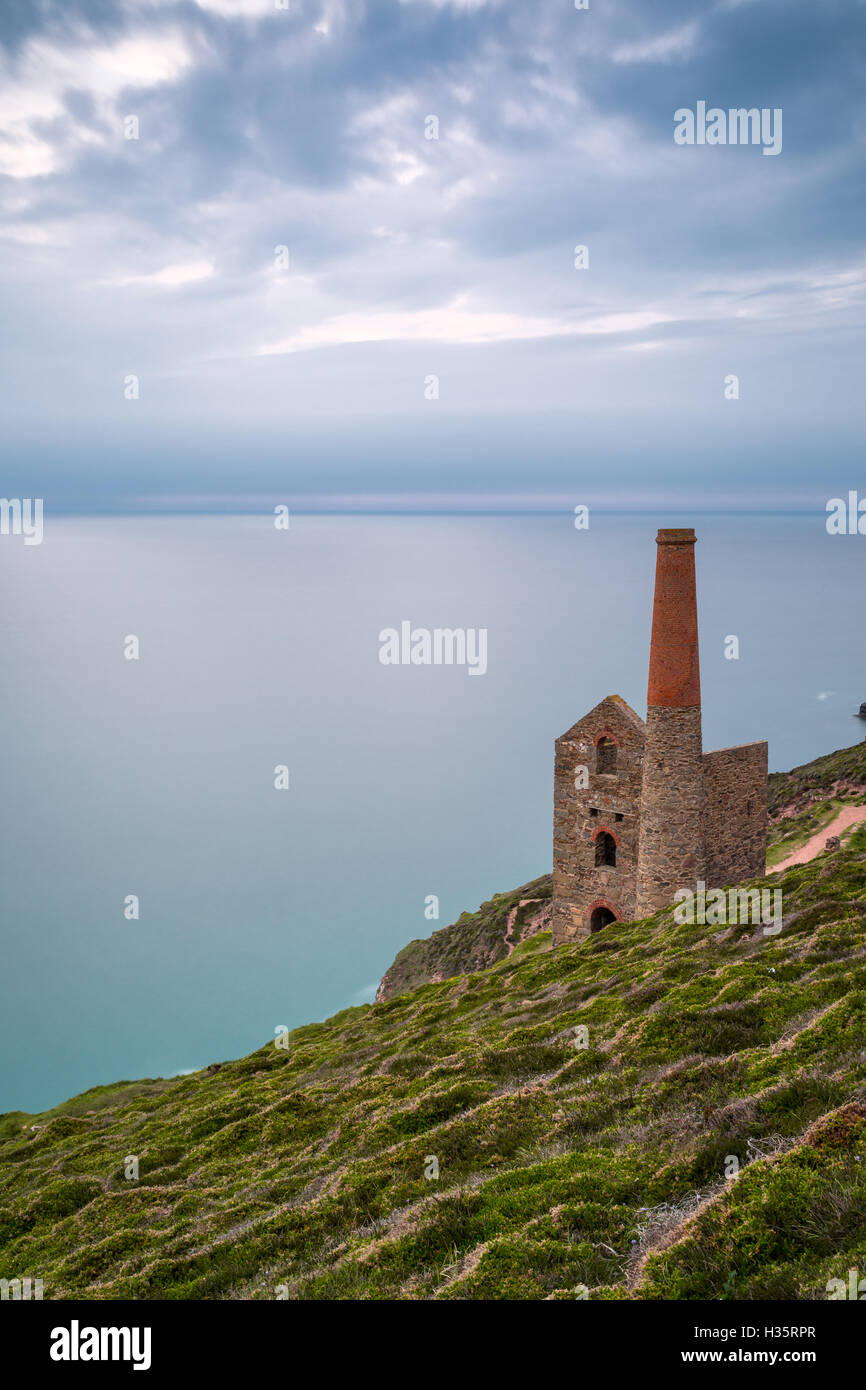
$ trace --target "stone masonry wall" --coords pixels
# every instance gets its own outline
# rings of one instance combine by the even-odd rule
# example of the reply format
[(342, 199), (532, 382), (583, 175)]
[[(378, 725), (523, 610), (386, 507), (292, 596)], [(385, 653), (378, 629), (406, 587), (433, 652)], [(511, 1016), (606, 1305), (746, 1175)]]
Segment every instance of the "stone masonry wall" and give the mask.
[[(618, 697), (609, 697), (556, 742), (554, 800), (553, 945), (584, 938), (590, 934), (589, 917), (593, 905), (604, 901), (622, 921), (635, 916), (636, 881), (641, 775), (644, 735), (642, 721)], [(597, 773), (596, 744), (605, 734), (617, 743), (616, 771)], [(617, 842), (616, 866), (595, 865), (596, 836), (603, 830), (611, 834)], [(582, 766), (589, 768), (588, 787), (575, 788), (575, 771)]]
[(706, 862), (704, 832), (704, 788), (700, 706), (684, 707), (650, 706), (648, 710), (640, 816), (641, 828), (637, 875), (637, 916), (645, 916), (670, 903), (676, 891), (706, 877)]
[(706, 882), (708, 889), (739, 884), (750, 878), (763, 876), (766, 863), (768, 746), (765, 741), (710, 752), (703, 757), (705, 792), (705, 829), (707, 852)]

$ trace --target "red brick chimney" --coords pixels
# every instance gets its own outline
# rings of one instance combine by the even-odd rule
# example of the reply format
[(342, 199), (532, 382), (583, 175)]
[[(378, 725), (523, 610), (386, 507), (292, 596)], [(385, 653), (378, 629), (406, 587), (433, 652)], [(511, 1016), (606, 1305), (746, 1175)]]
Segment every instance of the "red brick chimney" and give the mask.
[(694, 547), (696, 542), (694, 529), (660, 529), (657, 538), (657, 556), (647, 701), (647, 706), (680, 707), (700, 707), (700, 688)]
[(670, 902), (678, 888), (694, 887), (706, 872), (703, 817), (704, 806), (699, 663), (694, 548), (696, 540), (693, 528), (659, 529), (647, 701), (647, 738), (644, 750), (637, 877), (637, 916), (647, 915)]

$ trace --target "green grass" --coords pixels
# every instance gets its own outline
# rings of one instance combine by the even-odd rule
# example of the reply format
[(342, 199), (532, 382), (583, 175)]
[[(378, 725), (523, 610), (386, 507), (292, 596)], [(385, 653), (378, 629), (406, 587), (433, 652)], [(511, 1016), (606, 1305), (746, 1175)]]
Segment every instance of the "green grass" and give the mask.
[[(508, 959), (294, 1031), (286, 1052), (270, 1044), (214, 1073), (97, 1088), (41, 1116), (9, 1115), (0, 1120), (0, 1277), (41, 1276), (46, 1298), (225, 1299), (237, 1298), (372, 1299), (574, 1298), (582, 1286), (595, 1298), (824, 1298), (827, 1279), (866, 1265), (866, 1105), (866, 828), (859, 828), (840, 853), (782, 874), (785, 929), (773, 938), (754, 928), (717, 929), (675, 924), (671, 911), (606, 929), (602, 937), (552, 951), (548, 932), (526, 939)], [(588, 1027), (589, 1048), (574, 1046), (577, 1024)], [(124, 1164), (137, 1155), (139, 1179), (125, 1179)], [(741, 1176), (726, 1177), (733, 1156)], [(435, 1156), (439, 1178), (425, 1177)]]
[[(588, 942), (552, 950), (548, 931), (519, 940), (532, 912), (550, 903), (550, 876), (494, 898), (426, 941), (410, 943), (388, 974), (399, 995), (294, 1031), (285, 1052), (272, 1044), (215, 1072), (98, 1086), (42, 1115), (0, 1115), (0, 1277), (42, 1277), (47, 1298), (570, 1299), (585, 1289), (598, 1299), (805, 1299), (826, 1297), (827, 1280), (866, 1264), (866, 829), (860, 825), (839, 851), (770, 879), (784, 894), (784, 931), (773, 938), (754, 927), (719, 929), (676, 924), (670, 909), (638, 922), (614, 924)], [(783, 857), (831, 819), (841, 804), (865, 799), (866, 746), (859, 745), (770, 779), (770, 808), (792, 811), (771, 832), (771, 854)], [(514, 953), (507, 957), (506, 923), (515, 907)], [(589, 1047), (575, 1046), (576, 1025), (588, 1028)], [(125, 1176), (130, 1156), (138, 1158), (138, 1179)]]

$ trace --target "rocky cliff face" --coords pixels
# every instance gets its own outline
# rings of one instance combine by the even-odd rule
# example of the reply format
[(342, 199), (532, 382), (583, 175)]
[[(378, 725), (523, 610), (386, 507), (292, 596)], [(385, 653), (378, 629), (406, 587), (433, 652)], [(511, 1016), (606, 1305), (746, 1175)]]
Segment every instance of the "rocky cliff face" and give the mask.
[(499, 894), (472, 913), (464, 912), (456, 922), (435, 932), (430, 938), (414, 940), (401, 950), (381, 981), (375, 998), (378, 1003), (431, 982), (440, 982), (456, 975), (484, 969), (508, 957), (518, 943), (540, 931), (549, 930), (551, 925), (552, 877), (546, 875), (509, 893)]

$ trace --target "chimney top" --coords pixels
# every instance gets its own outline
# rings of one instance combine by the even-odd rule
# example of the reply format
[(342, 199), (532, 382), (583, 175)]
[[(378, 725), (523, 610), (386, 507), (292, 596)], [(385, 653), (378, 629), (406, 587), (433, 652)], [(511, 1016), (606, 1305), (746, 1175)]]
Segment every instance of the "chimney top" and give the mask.
[(696, 543), (696, 536), (693, 528), (670, 528), (666, 529), (659, 529), (656, 540), (658, 545), (687, 545)]

